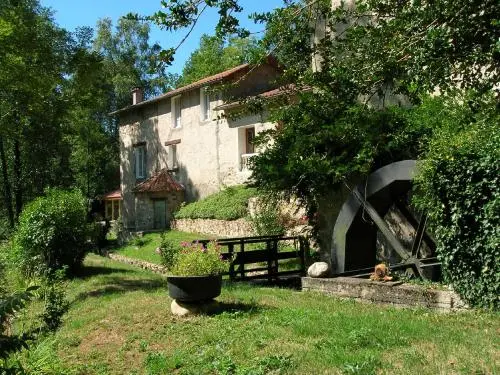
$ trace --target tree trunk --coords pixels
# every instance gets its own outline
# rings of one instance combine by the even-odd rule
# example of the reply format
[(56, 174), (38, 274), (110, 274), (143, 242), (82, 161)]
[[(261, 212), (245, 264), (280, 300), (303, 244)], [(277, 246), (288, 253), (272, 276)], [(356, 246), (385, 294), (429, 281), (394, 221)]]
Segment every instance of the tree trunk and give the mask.
[(7, 163), (4, 147), (3, 139), (4, 138), (0, 137), (0, 161), (2, 169), (3, 184), (4, 190), (4, 203), (7, 211), (9, 222), (10, 227), (13, 228), (14, 226), (14, 214), (12, 204), (12, 197), (10, 184), (8, 176)]
[(14, 144), (14, 192), (15, 200), (16, 216), (16, 220), (18, 220), (21, 213), (23, 204), (22, 189), (22, 183), (21, 154), (20, 143), (19, 139), (15, 139)]

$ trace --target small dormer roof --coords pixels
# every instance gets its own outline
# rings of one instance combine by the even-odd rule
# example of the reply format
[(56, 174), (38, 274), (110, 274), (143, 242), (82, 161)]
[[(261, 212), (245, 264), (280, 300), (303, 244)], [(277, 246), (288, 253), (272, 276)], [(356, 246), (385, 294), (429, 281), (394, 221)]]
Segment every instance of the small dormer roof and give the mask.
[(169, 192), (184, 191), (184, 187), (173, 178), (166, 168), (164, 168), (149, 178), (142, 182), (137, 185), (133, 190), (133, 192), (138, 193)]

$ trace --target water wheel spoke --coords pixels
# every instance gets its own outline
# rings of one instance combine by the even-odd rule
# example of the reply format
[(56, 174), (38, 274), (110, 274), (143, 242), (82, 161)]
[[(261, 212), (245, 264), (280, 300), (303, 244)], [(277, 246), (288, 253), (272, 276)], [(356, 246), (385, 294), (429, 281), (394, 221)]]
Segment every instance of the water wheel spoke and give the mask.
[[(411, 226), (418, 232), (418, 229), (421, 225), (422, 217), (420, 221), (416, 219), (404, 202), (403, 199), (399, 199), (394, 202), (396, 207), (406, 219)], [(435, 241), (430, 234), (429, 235), (425, 229), (426, 225), (421, 233), (422, 239), (420, 242), (423, 240), (427, 245), (431, 251), (434, 256), (436, 248)], [(423, 215), (423, 219), (427, 219), (425, 215)], [(412, 253), (413, 255), (413, 248)]]
[(418, 258), (419, 249), (420, 249), (425, 231), (427, 220), (427, 216), (424, 214), (422, 214), (419, 222), (414, 240), (412, 246), (412, 256)]
[(404, 262), (412, 255), (402, 244), (391, 231), (384, 219), (380, 216), (376, 210), (368, 201), (363, 198), (357, 189), (354, 189), (353, 192), (364, 208), (370, 217), (379, 229), (381, 233), (391, 246), (398, 254)]

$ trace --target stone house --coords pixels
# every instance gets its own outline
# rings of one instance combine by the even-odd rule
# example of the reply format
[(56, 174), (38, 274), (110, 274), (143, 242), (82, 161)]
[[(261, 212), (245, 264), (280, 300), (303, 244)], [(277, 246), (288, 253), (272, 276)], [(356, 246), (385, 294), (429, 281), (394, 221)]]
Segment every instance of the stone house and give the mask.
[[(243, 115), (234, 120), (224, 116), (224, 112), (233, 108), (234, 104), (245, 98), (256, 96), (270, 97), (280, 94), (274, 81), (279, 74), (279, 68), (273, 59), (269, 58), (266, 62), (256, 66), (245, 64), (206, 78), (148, 100), (143, 100), (141, 89), (133, 89), (133, 104), (111, 114), (119, 118), (121, 188), (122, 198), (121, 214), (124, 227), (129, 230), (143, 231), (168, 227), (172, 214), (184, 200), (193, 201), (218, 191), (225, 186), (240, 184), (249, 178), (248, 160), (259, 151), (252, 145), (255, 135), (274, 126), (266, 120), (265, 113)], [(232, 83), (223, 95), (212, 90), (216, 85)]]

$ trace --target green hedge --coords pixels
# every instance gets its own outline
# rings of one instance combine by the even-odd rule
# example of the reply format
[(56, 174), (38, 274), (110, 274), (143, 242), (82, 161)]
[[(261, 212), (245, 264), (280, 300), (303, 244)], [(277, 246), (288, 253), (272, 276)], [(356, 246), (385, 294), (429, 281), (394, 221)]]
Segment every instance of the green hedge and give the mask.
[(500, 305), (500, 148), (500, 117), (494, 105), (480, 111), (464, 112), (468, 115), (462, 117), (463, 125), (450, 124), (437, 131), (422, 166), (418, 180), (421, 196), (417, 203), (427, 211), (432, 222), (438, 246), (438, 255), (443, 265), (445, 277), (466, 302), (475, 306), (497, 309)]
[(196, 219), (200, 218), (205, 219), (235, 220), (247, 216), (247, 205), (249, 199), (257, 194), (256, 189), (240, 185), (227, 188), (215, 194), (209, 196), (201, 200), (183, 206), (174, 216), (178, 219)]
[(15, 263), (24, 271), (28, 273), (47, 270), (55, 270), (67, 266), (71, 273), (80, 266), (89, 247), (86, 243), (88, 230), (86, 220), (87, 210), (85, 198), (79, 191), (67, 191), (52, 189), (47, 191), (45, 196), (36, 199), (25, 207), (19, 219), (19, 224), (13, 237), (13, 255)]

